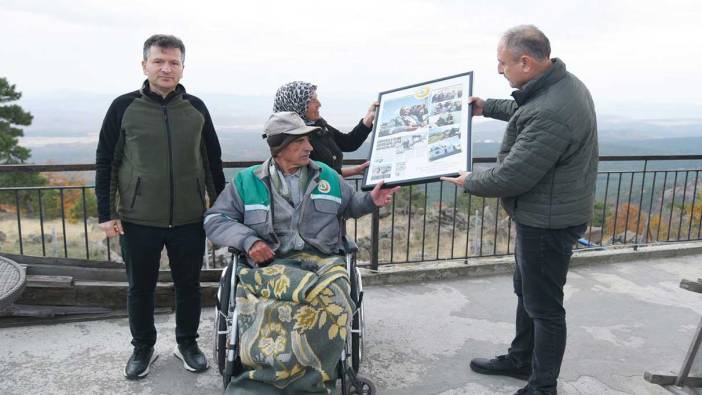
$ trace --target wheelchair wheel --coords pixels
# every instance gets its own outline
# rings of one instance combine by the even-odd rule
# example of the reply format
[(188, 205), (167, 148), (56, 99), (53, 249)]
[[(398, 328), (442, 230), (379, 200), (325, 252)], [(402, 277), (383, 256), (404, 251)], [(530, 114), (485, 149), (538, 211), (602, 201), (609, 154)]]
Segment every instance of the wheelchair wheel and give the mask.
[(223, 381), (223, 388), (226, 390), (227, 387), (231, 381), (234, 373), (234, 364), (231, 362), (225, 359), (225, 363), (222, 375)]
[(227, 334), (228, 330), (226, 317), (229, 309), (229, 301), (231, 289), (231, 280), (232, 270), (231, 265), (225, 268), (220, 281), (220, 285), (218, 290), (216, 311), (214, 329), (215, 329), (214, 350), (214, 358), (217, 364), (220, 374), (224, 375), (226, 356)]
[(364, 331), (364, 313), (362, 297), (363, 293), (360, 271), (353, 265), (353, 274), (351, 282), (352, 294), (352, 298), (357, 307), (357, 311), (352, 320), (351, 345), (351, 356), (352, 368), (355, 373), (359, 371), (363, 356), (364, 347), (363, 343)]
[(243, 370), (241, 363), (241, 361), (238, 356), (238, 346), (239, 348), (238, 341), (235, 346), (229, 346), (233, 348), (234, 359), (230, 360), (227, 355), (227, 347), (231, 342), (230, 335), (231, 337), (231, 331), (228, 330), (228, 333), (225, 337), (225, 342), (221, 352), (223, 362), (222, 367), (221, 373), (223, 382), (223, 387), (225, 390), (235, 375), (239, 375)]
[(215, 308), (215, 317), (214, 328), (215, 332), (214, 337), (213, 357), (217, 364), (218, 370), (221, 375), (223, 373), (225, 353), (226, 341), (226, 335), (219, 333), (226, 331), (226, 321), (224, 317), (220, 316), (220, 312), (219, 309)]
[(376, 388), (373, 382), (369, 379), (363, 376), (357, 375), (355, 379), (355, 385), (349, 380), (348, 388), (347, 393), (350, 395), (376, 395)]

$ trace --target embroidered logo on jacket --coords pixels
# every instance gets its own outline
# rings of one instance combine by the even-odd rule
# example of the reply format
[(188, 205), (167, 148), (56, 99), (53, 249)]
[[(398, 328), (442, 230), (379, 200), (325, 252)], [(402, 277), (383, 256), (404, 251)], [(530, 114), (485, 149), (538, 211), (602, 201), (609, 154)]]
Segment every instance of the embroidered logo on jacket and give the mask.
[(318, 185), (318, 190), (322, 193), (329, 193), (331, 189), (331, 187), (328, 181), (324, 180), (321, 180)]

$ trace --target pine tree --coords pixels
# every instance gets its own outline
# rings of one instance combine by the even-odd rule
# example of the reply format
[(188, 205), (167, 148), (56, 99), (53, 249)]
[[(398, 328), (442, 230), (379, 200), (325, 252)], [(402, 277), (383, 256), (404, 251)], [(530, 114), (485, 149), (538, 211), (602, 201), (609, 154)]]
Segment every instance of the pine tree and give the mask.
[[(0, 80), (0, 165), (23, 164), (31, 157), (31, 150), (19, 145), (18, 139), (24, 135), (23, 131), (19, 126), (29, 126), (33, 119), (32, 115), (17, 104), (10, 104), (20, 99), (22, 94), (16, 90), (15, 85), (8, 82), (3, 76)], [(14, 173), (0, 173), (0, 187), (17, 187), (40, 186), (47, 184), (47, 179), (37, 173), (18, 172)], [(17, 196), (21, 207), (25, 209), (31, 214), (35, 213), (38, 201), (34, 193), (21, 191)], [(0, 203), (11, 205), (16, 203), (15, 193), (10, 192), (0, 193)]]
[(0, 164), (21, 164), (30, 158), (30, 150), (18, 145), (18, 138), (23, 136), (23, 130), (13, 125), (24, 126), (29, 126), (32, 121), (32, 114), (23, 110), (18, 104), (3, 104), (18, 101), (21, 97), (21, 92), (16, 91), (15, 85), (10, 85), (5, 77), (0, 78)]

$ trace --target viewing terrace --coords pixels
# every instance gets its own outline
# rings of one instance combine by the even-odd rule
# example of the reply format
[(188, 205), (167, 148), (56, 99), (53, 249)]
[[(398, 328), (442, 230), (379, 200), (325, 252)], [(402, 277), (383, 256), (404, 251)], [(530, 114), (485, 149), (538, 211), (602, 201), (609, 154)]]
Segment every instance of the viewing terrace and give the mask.
[[(382, 394), (477, 394), (512, 393), (524, 383), (513, 379), (478, 376), (468, 370), (469, 358), (504, 353), (513, 332), (514, 300), (509, 272), (513, 266), (514, 228), (497, 200), (471, 196), (445, 183), (432, 183), (403, 187), (391, 206), (347, 225), (348, 234), (359, 246), (358, 261), (366, 270), (366, 358), (363, 369), (377, 383)], [(702, 178), (702, 155), (601, 157), (593, 221), (578, 244), (566, 291), (570, 336), (558, 392), (566, 394), (667, 394), (662, 387), (643, 381), (644, 370), (676, 375), (695, 335), (699, 336), (700, 296), (679, 288), (680, 280), (702, 278)], [(94, 187), (90, 184), (32, 187), (0, 186), (0, 254), (23, 265), (26, 271), (26, 287), (14, 306), (0, 315), (0, 349), (8, 350), (0, 354), (0, 393), (17, 394), (41, 390), (50, 393), (218, 393), (220, 381), (214, 368), (202, 376), (185, 374), (170, 352), (173, 340), (172, 292), (165, 269), (157, 301), (161, 307), (158, 350), (161, 355), (148, 379), (135, 383), (124, 382), (120, 372), (128, 355), (128, 325), (123, 313), (127, 290), (118, 244), (105, 238), (97, 226)], [(221, 265), (227, 261), (226, 249), (208, 248), (203, 279), (207, 306), (211, 306)], [(0, 172), (47, 172), (65, 174), (79, 172), (89, 179), (95, 165), (0, 165)], [(211, 347), (213, 310), (206, 306), (201, 322), (202, 348)], [(254, 162), (226, 162), (227, 176)], [(474, 158), (475, 168), (490, 166), (495, 158)], [(690, 376), (701, 376), (700, 363), (693, 360)], [(75, 321), (54, 326), (44, 324)]]

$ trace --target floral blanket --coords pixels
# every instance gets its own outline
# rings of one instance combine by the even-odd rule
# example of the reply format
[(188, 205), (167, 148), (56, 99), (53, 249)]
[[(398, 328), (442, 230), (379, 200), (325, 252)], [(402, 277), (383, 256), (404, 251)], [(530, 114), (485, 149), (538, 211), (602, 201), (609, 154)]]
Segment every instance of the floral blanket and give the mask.
[(324, 256), (306, 252), (300, 252), (282, 259), (276, 259), (271, 265), (261, 268), (241, 268), (238, 273), (239, 281), (236, 297), (241, 361), (246, 370), (231, 381), (226, 393), (245, 394), (330, 394), (334, 390), (337, 377), (337, 365), (349, 332), (354, 307), (350, 296), (350, 286), (344, 258), (340, 256)]

